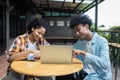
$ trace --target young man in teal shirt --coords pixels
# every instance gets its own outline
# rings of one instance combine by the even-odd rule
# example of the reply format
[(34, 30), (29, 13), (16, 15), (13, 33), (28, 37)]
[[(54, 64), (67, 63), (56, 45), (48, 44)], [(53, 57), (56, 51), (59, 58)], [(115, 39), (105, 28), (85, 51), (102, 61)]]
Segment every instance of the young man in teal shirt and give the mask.
[[(70, 19), (70, 28), (73, 29), (75, 33), (79, 40), (74, 44), (73, 55), (74, 55), (83, 62), (84, 66), (83, 71), (79, 73), (78, 73), (80, 78), (83, 78), (83, 80), (112, 80), (110, 64), (109, 51), (108, 41), (103, 37), (99, 36), (97, 33), (93, 32), (90, 31), (90, 28), (92, 24), (92, 20), (90, 19), (88, 15), (82, 14), (80, 14), (75, 16)], [(85, 72), (85, 76), (80, 75), (82, 74), (84, 75), (84, 74)]]

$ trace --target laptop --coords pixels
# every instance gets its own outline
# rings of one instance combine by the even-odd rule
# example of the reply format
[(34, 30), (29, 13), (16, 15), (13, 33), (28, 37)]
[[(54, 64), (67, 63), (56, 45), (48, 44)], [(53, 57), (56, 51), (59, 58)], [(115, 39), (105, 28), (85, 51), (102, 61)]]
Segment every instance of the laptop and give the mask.
[(40, 56), (42, 57), (40, 57), (42, 65), (43, 64), (68, 64), (72, 62), (72, 46), (66, 45), (53, 45), (49, 46), (41, 46), (40, 49)]

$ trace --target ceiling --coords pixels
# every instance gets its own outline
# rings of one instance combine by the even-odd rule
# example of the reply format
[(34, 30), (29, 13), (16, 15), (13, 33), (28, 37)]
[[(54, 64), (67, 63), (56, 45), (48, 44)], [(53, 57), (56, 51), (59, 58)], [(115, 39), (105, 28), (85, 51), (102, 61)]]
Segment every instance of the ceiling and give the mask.
[[(14, 4), (12, 5), (20, 6), (22, 8), (28, 9), (28, 8), (32, 10), (37, 10), (38, 12), (47, 11), (63, 12), (65, 12), (69, 13), (67, 12), (72, 13), (83, 13), (94, 7), (95, 5), (96, 0), (9, 0)], [(98, 4), (104, 1), (105, 0), (98, 0)]]

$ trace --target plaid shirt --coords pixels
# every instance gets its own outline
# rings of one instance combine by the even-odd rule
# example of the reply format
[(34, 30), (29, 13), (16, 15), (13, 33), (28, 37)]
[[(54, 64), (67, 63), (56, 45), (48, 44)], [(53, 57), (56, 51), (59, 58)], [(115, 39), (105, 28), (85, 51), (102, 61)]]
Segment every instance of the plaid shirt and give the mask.
[[(21, 35), (16, 38), (13, 42), (13, 43), (10, 47), (9, 52), (17, 52), (17, 53), (20, 52), (27, 50), (25, 49), (28, 48), (28, 41), (29, 37), (28, 39), (28, 33)], [(49, 44), (44, 38), (43, 41), (43, 45), (48, 44)], [(40, 43), (37, 43), (37, 47), (39, 51), (40, 49)], [(10, 53), (8, 54), (12, 55), (13, 53), (12, 54)], [(14, 54), (15, 54), (16, 53), (14, 53)]]

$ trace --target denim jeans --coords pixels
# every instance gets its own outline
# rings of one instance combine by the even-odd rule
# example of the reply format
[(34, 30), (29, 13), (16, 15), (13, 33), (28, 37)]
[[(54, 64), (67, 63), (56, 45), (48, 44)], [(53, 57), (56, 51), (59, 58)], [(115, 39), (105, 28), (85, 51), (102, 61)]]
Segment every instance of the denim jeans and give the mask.
[(86, 72), (87, 71), (81, 70), (77, 76), (77, 80), (84, 80), (84, 78), (89, 74)]
[(9, 76), (10, 80), (24, 80), (24, 77), (25, 75), (18, 73), (14, 71), (10, 70), (8, 73), (8, 78)]

